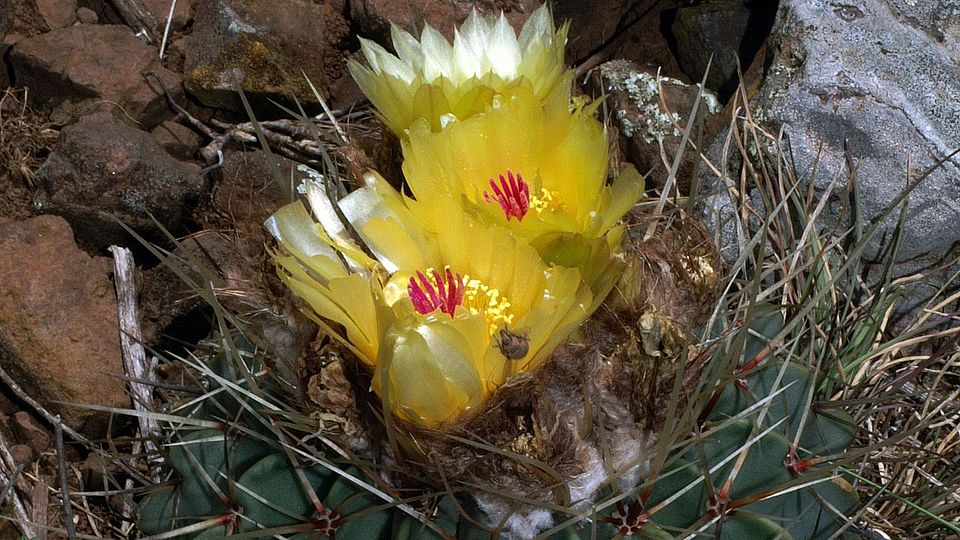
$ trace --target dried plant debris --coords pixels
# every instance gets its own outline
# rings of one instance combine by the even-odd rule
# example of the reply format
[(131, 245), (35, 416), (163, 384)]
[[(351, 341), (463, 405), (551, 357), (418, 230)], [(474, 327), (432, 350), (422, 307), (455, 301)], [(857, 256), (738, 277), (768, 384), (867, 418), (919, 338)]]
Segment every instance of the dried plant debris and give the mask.
[(59, 133), (57, 127), (27, 105), (28, 88), (21, 89), (7, 88), (0, 99), (0, 162), (6, 174), (16, 181), (23, 183), (31, 188), (35, 187), (33, 181), (36, 171), (46, 158)]

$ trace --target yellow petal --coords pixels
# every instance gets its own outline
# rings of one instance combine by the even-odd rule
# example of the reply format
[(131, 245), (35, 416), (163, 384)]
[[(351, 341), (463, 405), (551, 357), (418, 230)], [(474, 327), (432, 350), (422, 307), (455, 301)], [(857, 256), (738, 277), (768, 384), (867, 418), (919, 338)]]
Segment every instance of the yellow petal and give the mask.
[(485, 395), (476, 369), (486, 336), (485, 324), (477, 316), (455, 320), (444, 315), (413, 326), (396, 325), (387, 332), (373, 379), (374, 389), (383, 398), (394, 413), (418, 424), (433, 426), (452, 419), (466, 411), (478, 407)]

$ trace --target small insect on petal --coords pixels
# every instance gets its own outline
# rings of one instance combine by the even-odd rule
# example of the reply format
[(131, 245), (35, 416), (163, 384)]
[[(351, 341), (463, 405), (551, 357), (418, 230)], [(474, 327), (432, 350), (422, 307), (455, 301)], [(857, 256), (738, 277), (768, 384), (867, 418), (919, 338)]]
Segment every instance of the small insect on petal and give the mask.
[(525, 335), (515, 334), (503, 327), (499, 332), (496, 343), (502, 355), (509, 360), (519, 360), (526, 356), (529, 350), (529, 337)]

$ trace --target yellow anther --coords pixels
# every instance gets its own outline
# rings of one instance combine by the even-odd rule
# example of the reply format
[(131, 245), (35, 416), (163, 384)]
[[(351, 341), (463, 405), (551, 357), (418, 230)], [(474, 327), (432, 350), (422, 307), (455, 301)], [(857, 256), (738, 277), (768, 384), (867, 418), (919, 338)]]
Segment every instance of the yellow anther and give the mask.
[(511, 303), (502, 295), (498, 289), (490, 287), (479, 280), (464, 276), (464, 294), (463, 305), (473, 314), (483, 314), (488, 322), (488, 328), (491, 335), (505, 325), (512, 325), (515, 316), (510, 312)]
[(541, 188), (539, 196), (531, 196), (529, 206), (538, 213), (540, 213), (550, 207), (556, 207), (553, 194), (545, 188)]

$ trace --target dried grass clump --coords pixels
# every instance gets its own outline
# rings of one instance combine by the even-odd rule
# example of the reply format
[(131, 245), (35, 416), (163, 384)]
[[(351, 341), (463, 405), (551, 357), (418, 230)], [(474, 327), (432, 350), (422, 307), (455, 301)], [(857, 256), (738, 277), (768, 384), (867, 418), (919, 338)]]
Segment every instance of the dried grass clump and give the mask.
[(35, 188), (34, 179), (36, 171), (46, 158), (59, 133), (55, 126), (28, 106), (28, 88), (7, 88), (0, 97), (0, 165), (3, 169), (0, 174), (5, 173), (17, 182), (21, 182), (31, 188)]

